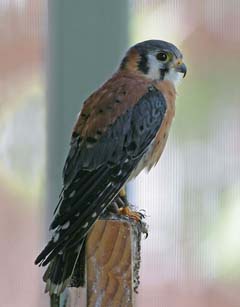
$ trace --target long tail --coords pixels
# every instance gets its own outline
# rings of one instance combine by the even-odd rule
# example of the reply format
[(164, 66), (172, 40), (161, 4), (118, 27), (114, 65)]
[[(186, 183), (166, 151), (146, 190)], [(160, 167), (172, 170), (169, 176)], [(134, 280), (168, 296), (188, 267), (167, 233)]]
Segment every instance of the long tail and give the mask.
[[(126, 159), (120, 164), (114, 167), (110, 166), (106, 167), (105, 165), (95, 171), (94, 176), (92, 171), (80, 171), (79, 178), (88, 178), (87, 183), (87, 187), (85, 182), (73, 182), (65, 192), (60, 201), (60, 206), (58, 211), (56, 211), (53, 223), (51, 224), (51, 228), (54, 232), (52, 238), (47, 245), (35, 260), (35, 264), (44, 266), (49, 265), (45, 273), (43, 279), (46, 283), (46, 292), (59, 296), (70, 283), (72, 275), (78, 277), (73, 273), (84, 243), (85, 239), (91, 228), (102, 213), (116, 196), (129, 175), (137, 164), (140, 158), (132, 160)], [(93, 176), (95, 181), (92, 181)], [(69, 196), (73, 193), (72, 197)]]
[(59, 307), (60, 305), (60, 298), (59, 296), (55, 294), (51, 294), (50, 297), (50, 306), (53, 307)]
[(83, 245), (85, 239), (82, 239), (78, 246), (71, 249), (64, 250), (53, 258), (49, 264), (47, 269), (43, 277), (43, 279), (46, 284), (45, 292), (49, 292), (50, 295), (55, 295), (59, 296), (62, 291), (70, 284), (71, 278)]

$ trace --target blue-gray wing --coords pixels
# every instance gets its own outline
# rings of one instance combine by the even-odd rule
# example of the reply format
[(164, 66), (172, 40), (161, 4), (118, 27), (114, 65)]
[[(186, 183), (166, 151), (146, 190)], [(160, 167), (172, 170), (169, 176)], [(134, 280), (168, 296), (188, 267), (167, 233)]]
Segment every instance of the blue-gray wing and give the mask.
[(44, 260), (43, 264), (47, 264), (56, 254), (63, 249), (75, 246), (78, 242), (84, 238), (91, 227), (103, 211), (113, 199), (126, 182), (133, 171), (155, 137), (162, 123), (166, 110), (166, 102), (164, 96), (155, 87), (151, 87), (151, 89), (141, 97), (137, 103), (125, 111), (125, 113), (118, 117), (114, 123), (108, 126), (104, 132), (95, 138), (82, 138), (79, 134), (74, 134), (72, 139), (71, 146), (64, 170), (64, 185), (60, 200), (51, 228), (55, 230), (55, 239), (51, 240), (39, 256), (36, 261), (38, 263)]

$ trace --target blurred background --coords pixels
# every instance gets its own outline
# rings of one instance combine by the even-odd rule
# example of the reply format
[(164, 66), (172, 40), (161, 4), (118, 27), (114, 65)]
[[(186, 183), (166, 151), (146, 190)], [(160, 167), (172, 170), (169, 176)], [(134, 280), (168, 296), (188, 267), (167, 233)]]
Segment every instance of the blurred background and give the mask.
[(143, 0), (101, 1), (91, 0), (87, 2), (55, 0), (0, 0), (0, 240), (1, 244), (0, 263), (0, 284), (1, 306), (8, 307), (48, 306), (48, 297), (43, 294), (44, 286), (41, 280), (43, 271), (33, 265), (34, 258), (46, 242), (48, 235), (46, 231), (61, 188), (61, 173), (69, 142), (72, 127), (84, 99), (114, 72), (127, 48), (134, 43), (147, 39), (163, 39), (175, 43), (183, 52), (188, 69), (188, 73), (178, 90), (176, 117), (165, 150), (157, 167), (147, 175), (143, 173), (129, 188), (132, 202), (147, 211), (150, 228), (148, 239), (142, 242), (141, 284), (137, 298), (137, 306), (182, 307), (240, 307), (240, 273), (240, 85), (240, 2), (236, 0), (201, 0)]

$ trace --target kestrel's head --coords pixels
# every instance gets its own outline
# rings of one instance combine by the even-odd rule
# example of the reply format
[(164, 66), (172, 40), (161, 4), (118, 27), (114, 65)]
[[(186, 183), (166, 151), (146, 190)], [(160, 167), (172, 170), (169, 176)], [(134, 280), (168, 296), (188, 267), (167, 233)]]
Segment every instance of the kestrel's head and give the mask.
[(137, 44), (130, 48), (127, 53), (121, 64), (120, 69), (124, 69), (134, 71), (139, 73), (150, 79), (155, 80), (168, 80), (172, 81), (175, 85), (186, 75), (187, 69), (185, 65), (182, 60), (182, 55), (179, 49), (174, 45), (170, 43), (164, 41), (158, 40), (149, 40)]

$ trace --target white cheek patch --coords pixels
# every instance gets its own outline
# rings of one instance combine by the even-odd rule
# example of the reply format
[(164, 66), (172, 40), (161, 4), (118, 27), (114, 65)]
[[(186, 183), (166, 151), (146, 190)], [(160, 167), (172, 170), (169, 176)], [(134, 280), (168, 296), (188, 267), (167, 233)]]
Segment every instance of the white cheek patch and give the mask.
[(149, 70), (147, 74), (148, 77), (154, 80), (159, 80), (160, 78), (160, 70), (159, 72), (160, 66), (159, 62), (154, 55), (150, 54), (148, 54), (148, 64)]
[(172, 82), (175, 86), (176, 87), (180, 82), (183, 78), (183, 73), (178, 72), (173, 68), (168, 71), (170, 72), (166, 72), (164, 78), (164, 80), (168, 80)]
[[(161, 80), (160, 69), (164, 69), (163, 64), (159, 62), (155, 55), (151, 54), (148, 54), (148, 65), (149, 69), (147, 75), (150, 79), (157, 80)], [(177, 72), (174, 67), (170, 68), (168, 72), (165, 72), (164, 76), (164, 80), (168, 80), (172, 82), (174, 84), (175, 88), (180, 82), (183, 78), (183, 73)]]

